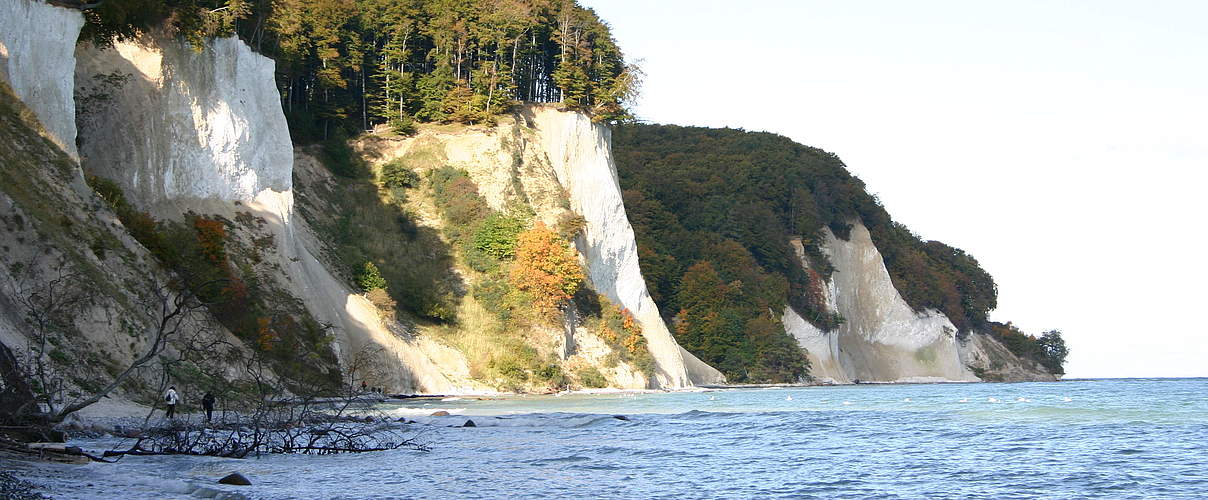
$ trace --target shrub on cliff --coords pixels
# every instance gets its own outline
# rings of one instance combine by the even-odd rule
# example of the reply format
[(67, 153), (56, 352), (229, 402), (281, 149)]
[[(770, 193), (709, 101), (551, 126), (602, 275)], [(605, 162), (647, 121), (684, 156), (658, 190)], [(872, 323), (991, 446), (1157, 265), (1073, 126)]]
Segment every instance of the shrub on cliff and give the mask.
[(475, 249), (497, 259), (506, 259), (515, 256), (518, 237), (527, 227), (528, 222), (523, 218), (511, 215), (499, 213), (493, 213), (484, 220), (474, 235), (473, 244)]
[(385, 291), (388, 287), (387, 282), (382, 276), (377, 266), (372, 262), (366, 261), (356, 275), (356, 281), (362, 290), (367, 292), (380, 289)]
[[(627, 362), (647, 377), (654, 377), (655, 363), (640, 325), (629, 311), (613, 304), (606, 298), (596, 295), (595, 301), (598, 305), (598, 318), (590, 319), (585, 323), (589, 329), (595, 330), (598, 334), (613, 351), (609, 358), (609, 365), (614, 366), (617, 361)], [(588, 290), (593, 296), (595, 292)], [(592, 314), (588, 310), (585, 314)]]
[(406, 166), (401, 159), (396, 159), (384, 164), (381, 168), (381, 183), (388, 188), (413, 188), (419, 186), (420, 179), (418, 174), (413, 170)]
[(456, 241), (463, 242), (472, 234), (476, 225), (491, 213), (491, 208), (479, 193), (477, 186), (465, 171), (447, 166), (429, 171), (428, 178), (433, 197), (446, 224), (447, 233)]
[(538, 222), (536, 226), (522, 233), (518, 237), (515, 262), (510, 274), (509, 281), (513, 287), (532, 296), (534, 308), (547, 319), (552, 319), (559, 307), (573, 296), (586, 277), (575, 253), (566, 242), (542, 223)]

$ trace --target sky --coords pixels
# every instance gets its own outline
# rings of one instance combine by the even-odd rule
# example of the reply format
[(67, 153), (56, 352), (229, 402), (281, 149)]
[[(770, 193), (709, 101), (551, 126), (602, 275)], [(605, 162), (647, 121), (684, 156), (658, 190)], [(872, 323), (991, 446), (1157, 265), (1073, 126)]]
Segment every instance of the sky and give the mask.
[(1032, 334), (1060, 328), (1070, 350), (1066, 378), (1208, 376), (1208, 326), (1199, 316), (1208, 298), (1208, 226), (1200, 194), (1208, 184), (1208, 29), (1208, 2), (1190, 1), (839, 1), (579, 0), (609, 22), (628, 60), (638, 60), (647, 75), (636, 115), (649, 122), (769, 131), (837, 154), (897, 219), (925, 238), (943, 241), (973, 254), (998, 283), (998, 307), (990, 319), (1013, 323)]

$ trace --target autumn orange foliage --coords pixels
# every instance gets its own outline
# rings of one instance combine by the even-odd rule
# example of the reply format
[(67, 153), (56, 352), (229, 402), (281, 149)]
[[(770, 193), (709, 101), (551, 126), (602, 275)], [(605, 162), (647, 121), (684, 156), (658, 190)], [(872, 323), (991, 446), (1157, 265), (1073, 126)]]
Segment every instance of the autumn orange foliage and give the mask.
[(277, 335), (271, 327), (269, 318), (265, 317), (259, 317), (257, 320), (257, 342), (262, 351), (271, 351), (272, 349), (274, 341), (277, 340)]
[(573, 250), (568, 247), (567, 242), (539, 221), (534, 227), (518, 235), (515, 263), (510, 276), (510, 283), (517, 289), (532, 296), (534, 308), (544, 316), (548, 317), (558, 310), (560, 305), (571, 298), (585, 279), (584, 273)]
[(222, 222), (218, 220), (197, 217), (192, 220), (201, 252), (213, 265), (218, 266), (225, 265), (226, 261), (225, 243), (226, 235), (225, 228)]

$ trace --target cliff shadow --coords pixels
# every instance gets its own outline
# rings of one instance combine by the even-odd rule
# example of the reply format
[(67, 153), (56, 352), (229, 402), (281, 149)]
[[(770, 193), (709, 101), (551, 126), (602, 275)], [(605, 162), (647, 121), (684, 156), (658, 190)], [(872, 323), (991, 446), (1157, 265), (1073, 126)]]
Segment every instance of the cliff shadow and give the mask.
[[(332, 174), (312, 152), (312, 147), (300, 148), (295, 156), (294, 182), (296, 210), (317, 234), (325, 247), (335, 275), (348, 280), (353, 290), (367, 290), (369, 299), (387, 316), (394, 316), (411, 331), (414, 321), (452, 322), (460, 297), (467, 293), (467, 285), (454, 268), (453, 248), (442, 237), (438, 229), (423, 223), (420, 216), (407, 208), (407, 191), (414, 188), (387, 188), (378, 185), (372, 177), (340, 177)], [(372, 289), (383, 286), (384, 293)]]

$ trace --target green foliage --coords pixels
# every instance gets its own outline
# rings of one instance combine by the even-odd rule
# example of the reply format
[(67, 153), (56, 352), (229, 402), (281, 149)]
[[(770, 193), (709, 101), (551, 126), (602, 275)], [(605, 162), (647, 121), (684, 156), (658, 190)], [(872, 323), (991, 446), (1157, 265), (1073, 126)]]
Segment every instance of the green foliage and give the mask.
[(499, 213), (493, 213), (485, 219), (474, 234), (473, 241), (474, 248), (489, 256), (499, 259), (509, 259), (515, 256), (516, 248), (519, 234), (527, 229), (528, 222), (525, 218)]
[(411, 188), (418, 187), (420, 182), (419, 176), (416, 172), (405, 165), (401, 159), (396, 159), (382, 165), (379, 182), (387, 188)]
[(518, 312), (520, 316), (524, 316), (525, 311), (516, 310), (523, 305), (517, 301), (512, 287), (504, 276), (490, 275), (478, 281), (472, 289), (472, 295), (478, 303), (496, 316), (504, 328), (513, 328)]
[(1042, 354), (1042, 359), (1041, 363), (1052, 373), (1057, 374), (1065, 374), (1063, 366), (1069, 351), (1059, 330), (1051, 330), (1043, 333), (1041, 337), (1037, 340), (1037, 344)]
[(94, 191), (115, 213), (129, 210), (130, 206), (125, 198), (124, 193), (117, 183), (109, 179), (89, 174), (86, 178), (87, 183)]
[(405, 136), (409, 136), (415, 134), (417, 131), (416, 121), (409, 116), (404, 115), (400, 118), (393, 118), (388, 120), (387, 125), (394, 133)]
[(491, 208), (478, 192), (477, 186), (465, 171), (446, 166), (429, 171), (428, 178), (434, 200), (446, 224), (449, 236), (459, 243), (466, 243), (473, 234), (478, 224), (491, 213)]
[(1068, 353), (1068, 349), (1059, 330), (1051, 330), (1046, 332), (1039, 338), (1026, 334), (1010, 323), (989, 322), (988, 327), (990, 334), (1000, 341), (1013, 353), (1019, 357), (1036, 361), (1051, 373), (1059, 375), (1064, 374), (1063, 364)]
[(602, 373), (595, 366), (590, 366), (579, 369), (575, 374), (581, 385), (586, 388), (602, 388), (607, 386), (608, 382)]
[[(744, 257), (740, 252), (734, 255), (738, 260), (716, 268), (712, 261), (701, 261), (688, 268), (683, 277), (676, 299), (681, 308), (673, 320), (674, 333), (678, 342), (706, 362), (720, 370), (733, 382), (776, 383), (800, 381), (808, 375), (808, 362), (804, 352), (785, 331), (777, 316), (770, 316), (768, 299), (775, 296), (759, 296), (759, 290), (771, 290), (782, 295), (787, 292), (782, 279), (759, 272), (749, 255)], [(727, 247), (735, 253), (741, 248), (732, 242)]]
[(559, 390), (568, 386), (569, 380), (557, 362), (542, 357), (533, 347), (513, 338), (504, 349), (487, 363), (490, 374), (500, 388), (520, 392), (531, 386), (537, 386), (549, 390)]
[(61, 365), (66, 366), (70, 364), (71, 360), (70, 356), (63, 351), (58, 348), (52, 348), (48, 354), (50, 359)]
[(251, 13), (253, 0), (107, 0), (103, 2), (79, 1), (80, 4), (95, 3), (97, 7), (83, 10), (85, 21), (80, 38), (102, 46), (108, 45), (115, 39), (132, 39), (140, 33), (156, 27), (165, 22), (195, 47), (200, 47), (206, 38), (234, 34), (236, 21)]
[[(835, 155), (768, 133), (752, 133), (739, 130), (626, 124), (614, 130), (613, 143), (628, 213), (633, 224), (648, 284), (662, 311), (677, 311), (675, 285), (685, 266), (701, 260), (719, 261), (704, 251), (710, 243), (724, 238), (741, 244), (764, 272), (782, 276), (788, 284), (788, 293), (777, 302), (787, 303), (806, 319), (823, 330), (835, 329), (843, 319), (827, 309), (819, 291), (833, 268), (821, 250), (826, 228), (839, 239), (849, 239), (853, 221), (863, 222), (882, 254), (895, 286), (914, 310), (937, 309), (948, 315), (963, 336), (973, 329), (984, 328), (988, 312), (996, 306), (996, 288), (992, 279), (972, 257), (943, 243), (923, 240), (895, 221)], [(812, 272), (803, 270), (789, 241), (800, 237)]]
[(367, 292), (379, 289), (385, 291), (388, 287), (387, 283), (380, 273), (377, 266), (372, 262), (366, 261), (357, 274), (356, 281), (362, 290)]

